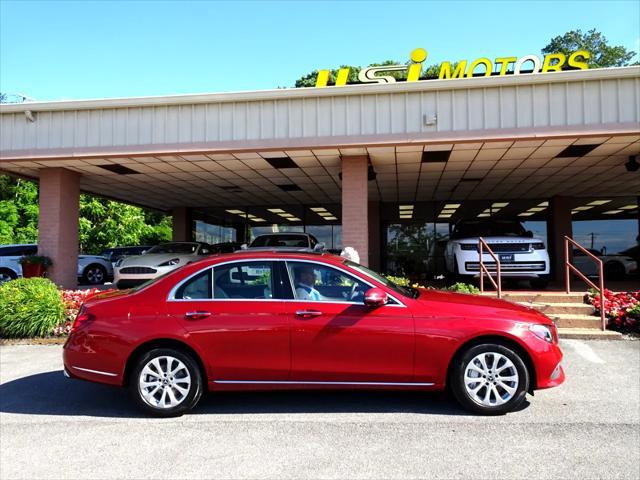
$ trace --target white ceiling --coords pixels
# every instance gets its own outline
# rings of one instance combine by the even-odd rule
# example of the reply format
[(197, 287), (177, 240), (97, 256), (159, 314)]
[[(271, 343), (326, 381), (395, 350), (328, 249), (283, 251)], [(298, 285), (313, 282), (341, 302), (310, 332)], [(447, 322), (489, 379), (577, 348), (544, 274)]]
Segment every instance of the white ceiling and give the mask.
[[(81, 187), (83, 191), (162, 210), (178, 206), (198, 207), (308, 205), (336, 204), (340, 202), (341, 192), (340, 170), (341, 156), (367, 154), (377, 175), (375, 181), (369, 182), (370, 199), (386, 202), (398, 202), (534, 199), (546, 199), (558, 194), (577, 197), (640, 196), (640, 172), (626, 172), (624, 165), (630, 155), (640, 155), (640, 135), (592, 138), (543, 139), (470, 143), (255, 152), (212, 153), (193, 155), (173, 155), (153, 157), (83, 158), (76, 159), (2, 162), (0, 168), (10, 173), (36, 178), (40, 167), (64, 167), (81, 173)], [(554, 158), (570, 144), (600, 144), (583, 157)], [(423, 151), (451, 150), (449, 161), (441, 163), (425, 163), (421, 161)], [(264, 159), (289, 156), (299, 168), (275, 169)], [(119, 163), (138, 173), (130, 175), (116, 174), (98, 166)], [(299, 186), (302, 191), (283, 191), (278, 185), (292, 183)]]

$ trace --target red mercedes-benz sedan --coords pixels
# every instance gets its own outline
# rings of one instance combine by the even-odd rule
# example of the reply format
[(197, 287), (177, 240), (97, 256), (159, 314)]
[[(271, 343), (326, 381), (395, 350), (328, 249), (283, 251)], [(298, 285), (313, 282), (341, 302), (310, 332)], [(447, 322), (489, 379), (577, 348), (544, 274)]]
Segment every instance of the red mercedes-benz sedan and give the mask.
[(371, 270), (340, 257), (323, 253), (247, 252), (213, 256), (171, 272), (133, 290), (106, 294), (90, 299), (82, 307), (63, 351), (66, 376), (129, 388), (136, 403), (150, 413), (161, 416), (181, 415), (195, 406), (204, 391), (309, 388), (345, 388), (442, 390), (449, 387), (459, 402), (469, 410), (484, 414), (502, 414), (517, 408), (524, 400), (527, 392), (558, 385), (565, 381), (556, 329), (550, 319), (535, 310), (504, 301), (478, 296), (400, 287)]

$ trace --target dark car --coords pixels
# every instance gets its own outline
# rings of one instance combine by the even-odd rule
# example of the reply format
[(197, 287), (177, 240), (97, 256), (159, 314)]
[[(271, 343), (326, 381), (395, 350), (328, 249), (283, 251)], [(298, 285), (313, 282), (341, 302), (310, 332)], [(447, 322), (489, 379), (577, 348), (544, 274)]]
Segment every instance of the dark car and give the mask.
[(140, 255), (144, 253), (152, 247), (147, 245), (143, 246), (137, 246), (117, 247), (104, 249), (99, 255), (107, 258), (113, 265), (122, 258), (135, 255)]

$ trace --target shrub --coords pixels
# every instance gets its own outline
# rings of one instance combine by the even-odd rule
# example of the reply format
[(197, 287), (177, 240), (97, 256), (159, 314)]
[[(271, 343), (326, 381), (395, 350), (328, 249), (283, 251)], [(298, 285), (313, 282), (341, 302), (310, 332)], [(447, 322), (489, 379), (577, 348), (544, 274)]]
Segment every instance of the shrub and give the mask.
[(384, 275), (388, 280), (399, 286), (410, 286), (411, 283), (409, 279), (405, 277), (400, 277), (389, 275)]
[(473, 285), (459, 282), (446, 288), (446, 290), (460, 293), (475, 294), (479, 294), (481, 290)]
[(57, 288), (53, 282), (44, 278), (21, 278), (0, 285), (0, 335), (7, 337), (41, 337), (50, 334), (56, 326), (64, 321), (64, 306)]

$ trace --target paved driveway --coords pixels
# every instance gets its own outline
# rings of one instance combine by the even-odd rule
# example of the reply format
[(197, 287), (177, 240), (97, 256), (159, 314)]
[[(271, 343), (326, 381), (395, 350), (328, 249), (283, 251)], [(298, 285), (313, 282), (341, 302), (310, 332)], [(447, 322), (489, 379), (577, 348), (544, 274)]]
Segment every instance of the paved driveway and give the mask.
[(221, 394), (205, 398), (194, 413), (175, 420), (142, 418), (130, 404), (126, 391), (63, 378), (60, 346), (0, 346), (0, 478), (475, 478), (640, 478), (640, 341), (603, 342), (563, 341), (568, 381), (560, 388), (537, 392), (525, 409), (502, 417), (485, 418), (467, 414), (445, 395), (410, 392), (315, 392)]

